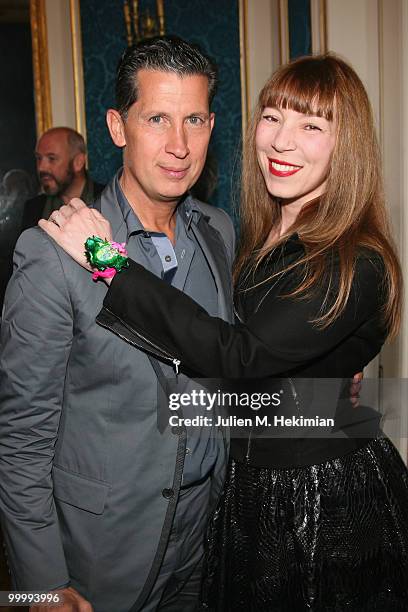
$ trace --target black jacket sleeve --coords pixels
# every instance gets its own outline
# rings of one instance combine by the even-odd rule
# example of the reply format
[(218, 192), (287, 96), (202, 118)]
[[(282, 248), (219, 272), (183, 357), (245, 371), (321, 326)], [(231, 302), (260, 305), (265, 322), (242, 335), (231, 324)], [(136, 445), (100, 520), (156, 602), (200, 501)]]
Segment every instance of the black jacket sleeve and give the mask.
[[(160, 348), (168, 355), (179, 360), (183, 367), (207, 377), (221, 377), (225, 378), (274, 376), (295, 370), (328, 353), (342, 343), (358, 336), (360, 328), (366, 328), (370, 319), (377, 320), (383, 301), (381, 288), (383, 284), (381, 264), (367, 257), (359, 257), (356, 264), (356, 271), (350, 296), (343, 312), (334, 323), (322, 330), (312, 322), (319, 315), (326, 291), (318, 290), (309, 299), (277, 298), (275, 290), (266, 296), (257, 312), (250, 317), (246, 324), (231, 325), (217, 318), (209, 316), (199, 305), (186, 295), (163, 282), (138, 264), (131, 262), (129, 270), (115, 276), (104, 302), (104, 307), (96, 320), (103, 325), (107, 318), (115, 325), (106, 325), (127, 339), (144, 342)], [(294, 286), (293, 274), (287, 274), (280, 287), (280, 295), (286, 295)], [(374, 354), (378, 352), (380, 344), (377, 339)]]

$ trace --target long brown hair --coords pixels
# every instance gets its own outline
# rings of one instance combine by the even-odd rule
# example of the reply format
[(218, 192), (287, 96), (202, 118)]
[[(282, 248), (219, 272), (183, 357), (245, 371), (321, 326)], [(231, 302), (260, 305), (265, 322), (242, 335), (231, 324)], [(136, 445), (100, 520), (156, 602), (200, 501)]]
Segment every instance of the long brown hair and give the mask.
[[(339, 263), (338, 291), (335, 299), (330, 302), (327, 294), (322, 315), (314, 322), (323, 327), (329, 325), (341, 314), (348, 300), (354, 275), (357, 254), (363, 246), (379, 254), (384, 263), (387, 298), (384, 305), (384, 319), (391, 337), (398, 332), (401, 314), (402, 274), (390, 233), (384, 198), (379, 150), (370, 103), (362, 82), (352, 68), (344, 61), (332, 54), (301, 58), (278, 69), (267, 82), (262, 90), (244, 141), (241, 201), (241, 241), (234, 272), (236, 281), (251, 260), (250, 271), (254, 271), (261, 260), (296, 231), (305, 249), (305, 255), (292, 266), (305, 266), (301, 282), (291, 296), (308, 295), (327, 274), (329, 256), (337, 255)], [(295, 110), (302, 113), (321, 116), (332, 122), (335, 117), (337, 124), (336, 141), (327, 178), (327, 188), (316, 205), (304, 206), (293, 225), (273, 246), (263, 248), (272, 227), (280, 223), (281, 208), (278, 200), (269, 194), (257, 159), (255, 139), (257, 127), (265, 107), (275, 107)]]

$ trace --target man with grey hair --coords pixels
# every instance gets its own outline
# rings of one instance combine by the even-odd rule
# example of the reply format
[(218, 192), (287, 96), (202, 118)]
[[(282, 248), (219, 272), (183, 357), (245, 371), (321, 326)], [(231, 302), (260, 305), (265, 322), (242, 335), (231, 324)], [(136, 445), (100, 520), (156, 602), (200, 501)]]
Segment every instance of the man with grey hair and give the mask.
[(83, 136), (71, 128), (65, 127), (56, 127), (48, 130), (39, 138), (36, 147), (35, 154), (38, 176), (42, 191), (40, 195), (27, 201), (24, 206), (22, 225), (22, 230), (35, 226), (40, 218), (48, 219), (52, 212), (59, 209), (63, 204), (68, 202), (73, 198), (80, 198), (88, 204), (92, 204), (105, 187), (93, 181), (86, 170), (86, 146)]
[[(60, 612), (154, 612), (192, 612), (197, 609), (205, 529), (210, 511), (215, 508), (224, 478), (228, 442), (225, 431), (204, 427), (188, 433), (184, 427), (169, 427), (168, 414), (159, 411), (157, 393), (170, 377), (184, 392), (192, 384), (171, 359), (157, 360), (94, 322), (107, 290), (105, 283), (93, 283), (85, 272), (39, 227), (23, 233), (15, 250), (14, 273), (6, 294), (0, 351), (0, 513), (14, 585), (20, 590), (58, 590), (66, 600)], [(211, 61), (197, 48), (175, 37), (158, 37), (126, 49), (118, 68), (116, 84), (116, 108), (107, 110), (107, 124), (114, 144), (123, 150), (123, 166), (93, 206), (111, 222), (115, 242), (126, 242), (129, 256), (194, 299), (211, 315), (233, 320), (231, 270), (234, 248), (234, 229), (226, 212), (194, 199), (189, 192), (202, 172), (214, 121), (210, 106), (215, 91), (216, 71)], [(64, 209), (52, 212), (51, 221), (63, 224)], [(47, 187), (56, 185), (49, 177)]]

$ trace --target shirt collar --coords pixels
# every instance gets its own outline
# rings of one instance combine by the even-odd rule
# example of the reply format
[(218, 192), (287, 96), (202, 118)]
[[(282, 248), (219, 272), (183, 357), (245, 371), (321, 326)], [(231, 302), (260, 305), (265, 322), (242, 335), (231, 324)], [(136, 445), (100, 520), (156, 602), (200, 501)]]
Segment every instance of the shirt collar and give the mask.
[(145, 231), (145, 230), (137, 215), (132, 208), (123, 191), (120, 185), (119, 181), (122, 171), (119, 171), (116, 175), (114, 179), (114, 187), (116, 195), (117, 200), (127, 227), (128, 236), (135, 233), (141, 233)]
[[(114, 186), (117, 200), (127, 227), (127, 231), (128, 235), (144, 233), (146, 231), (137, 215), (131, 206), (124, 193), (121, 187), (119, 180), (123, 171), (121, 169), (116, 175), (114, 179)], [(196, 200), (189, 194), (185, 195), (177, 206), (177, 214), (180, 215), (185, 225), (189, 228), (192, 222), (196, 223), (202, 214), (202, 212)]]

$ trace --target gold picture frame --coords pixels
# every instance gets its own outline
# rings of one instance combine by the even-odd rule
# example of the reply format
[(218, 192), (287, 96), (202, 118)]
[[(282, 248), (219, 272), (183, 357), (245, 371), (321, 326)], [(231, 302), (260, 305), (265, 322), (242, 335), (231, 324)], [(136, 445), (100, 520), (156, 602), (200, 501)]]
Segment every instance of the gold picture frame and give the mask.
[(86, 138), (86, 121), (84, 87), (82, 46), (80, 12), (80, 0), (58, 0), (58, 5), (51, 5), (45, 0), (30, 0), (30, 18), (31, 22), (34, 92), (37, 134), (38, 136), (53, 126), (53, 120), (58, 119), (58, 104), (60, 92), (51, 86), (51, 80), (56, 77), (56, 70), (58, 70), (58, 63), (52, 61), (52, 49), (49, 45), (55, 44), (55, 36), (48, 38), (47, 25), (55, 22), (58, 27), (68, 19), (68, 28), (62, 29), (60, 33), (63, 38), (67, 55), (65, 62), (68, 67), (66, 79), (69, 79), (64, 95), (70, 96), (74, 113), (65, 119), (63, 123), (75, 129)]
[(80, 9), (80, 0), (69, 0), (70, 8), (72, 58), (74, 85), (75, 115), (76, 130), (87, 140), (86, 125), (85, 96), (84, 86), (83, 65), (82, 39), (81, 32)]
[(47, 25), (46, 20), (45, 0), (30, 0), (30, 16), (32, 43), (34, 93), (37, 135), (52, 127), (52, 116), (51, 95), (48, 53)]

